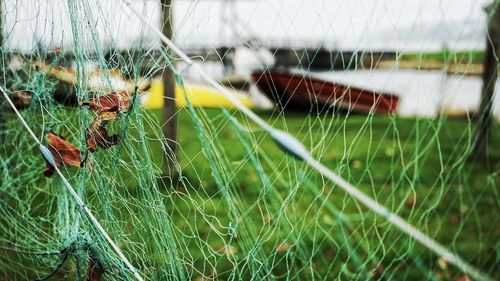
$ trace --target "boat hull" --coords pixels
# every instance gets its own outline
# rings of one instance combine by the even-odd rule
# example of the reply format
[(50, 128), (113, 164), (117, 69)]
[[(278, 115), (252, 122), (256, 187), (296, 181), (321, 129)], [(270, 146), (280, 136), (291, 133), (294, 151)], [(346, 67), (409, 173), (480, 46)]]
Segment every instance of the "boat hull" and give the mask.
[(316, 109), (320, 111), (331, 107), (351, 111), (368, 113), (371, 112), (386, 115), (392, 115), (396, 113), (399, 102), (399, 97), (393, 94), (376, 92), (374, 91), (332, 82), (300, 74), (295, 74), (270, 70), (266, 71), (258, 71), (251, 73), (252, 80), (264, 94), (275, 101), (280, 107), (285, 108), (289, 107), (306, 109), (307, 110)]

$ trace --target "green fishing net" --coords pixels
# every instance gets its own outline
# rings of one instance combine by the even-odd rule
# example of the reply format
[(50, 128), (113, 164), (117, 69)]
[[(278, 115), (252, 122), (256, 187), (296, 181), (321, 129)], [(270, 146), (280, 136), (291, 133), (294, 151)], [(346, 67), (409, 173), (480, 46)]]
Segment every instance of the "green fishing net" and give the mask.
[[(134, 48), (119, 48), (119, 42), (103, 43), (105, 37), (124, 30), (114, 30), (113, 13), (127, 8), (119, 1), (110, 7), (101, 1), (54, 1), (53, 6), (37, 2), (30, 8), (26, 1), (3, 1), (2, 89), (13, 101), (39, 141), (51, 148), (47, 135), (55, 136), (77, 164), (60, 164), (61, 171), (87, 207), (142, 277), (147, 280), (290, 280), (468, 280), (468, 275), (348, 194), (305, 162), (291, 156), (278, 147), (268, 132), (235, 108), (209, 108), (196, 106), (188, 94), (190, 64), (184, 64), (161, 44), (150, 28), (142, 24)], [(447, 115), (427, 116), (389, 116), (370, 112), (313, 107), (303, 110), (273, 109), (253, 111), (272, 126), (289, 133), (302, 142), (315, 158), (357, 188), (491, 278), (500, 278), (500, 197), (498, 193), (500, 165), (500, 128), (497, 119), (492, 122), (486, 159), (469, 160), (475, 141), (475, 124), (472, 111), (455, 119)], [(1, 99), (0, 160), (0, 280), (134, 280), (134, 275), (68, 191), (62, 179), (46, 164), (37, 145), (2, 95)], [(146, 107), (142, 99), (149, 94), (146, 85), (168, 68), (173, 70), (180, 94), (176, 98), (187, 98), (186, 105), (173, 113), (178, 122), (177, 157), (167, 145), (163, 133), (165, 119), (163, 111)], [(446, 67), (461, 64), (472, 68), (482, 61), (482, 52), (445, 52), (441, 54), (420, 53), (397, 55), (396, 61), (423, 61), (433, 56), (443, 60)], [(11, 38), (20, 32), (14, 25), (39, 17), (33, 34), (43, 34), (23, 51), (17, 51)], [(119, 94), (127, 100), (104, 113), (88, 105), (89, 101), (111, 93)], [(459, 73), (447, 87), (454, 91), (470, 80), (481, 77)], [(144, 0), (131, 6), (147, 18), (160, 11), (148, 8)], [(71, 33), (72, 42), (62, 41), (56, 26), (63, 24)], [(353, 59), (330, 57), (362, 72)], [(199, 1), (193, 1), (181, 22), (188, 23), (190, 11), (195, 9)], [(306, 63), (300, 75), (312, 72)], [(411, 87), (420, 87), (426, 80), (417, 80)], [(28, 9), (32, 14), (21, 16), (20, 9)], [(384, 85), (392, 84), (390, 78), (381, 78)], [(320, 51), (305, 52), (309, 59)], [(55, 23), (48, 19), (50, 14), (57, 14)], [(415, 73), (425, 75), (426, 70), (416, 68)], [(137, 20), (129, 11), (127, 18)], [(303, 59), (304, 54), (296, 53), (297, 58)], [(256, 52), (257, 46), (246, 46)]]

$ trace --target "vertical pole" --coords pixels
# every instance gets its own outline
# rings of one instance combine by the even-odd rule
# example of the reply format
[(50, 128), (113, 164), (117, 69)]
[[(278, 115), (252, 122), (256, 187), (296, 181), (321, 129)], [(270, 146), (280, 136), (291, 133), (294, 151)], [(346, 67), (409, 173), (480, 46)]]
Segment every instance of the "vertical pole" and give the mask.
[[(4, 64), (4, 60), (3, 39), (3, 1), (0, 0), (0, 55), (2, 56), (0, 59), (1, 63)], [(0, 109), (0, 142), (4, 142), (5, 124), (5, 120), (4, 111), (1, 106)], [(3, 85), (5, 85), (5, 81), (3, 81), (3, 77), (5, 77), (6, 76), (2, 75), (2, 79)], [(4, 67), (1, 68), (4, 69)]]
[(486, 11), (488, 18), (486, 49), (484, 64), (484, 68), (482, 78), (483, 84), (482, 88), (481, 99), (476, 121), (475, 134), (475, 143), (471, 154), (469, 160), (473, 161), (477, 159), (482, 159), (486, 157), (491, 124), (492, 122), (492, 108), (494, 91), (499, 69), (499, 61), (497, 60), (500, 56), (500, 22), (499, 1), (495, 0), (492, 4), (487, 7)]
[[(177, 124), (178, 122), (176, 112), (177, 111), (175, 101), (175, 83), (174, 74), (172, 69), (173, 65), (173, 59), (172, 63), (166, 66), (163, 71), (162, 77), (164, 92), (164, 105), (162, 109), (163, 125), (163, 135), (165, 140), (167, 152), (164, 160), (164, 173), (171, 176), (175, 170), (174, 165), (177, 160)], [(162, 32), (166, 37), (171, 39), (173, 34), (172, 0), (161, 0), (162, 22)], [(173, 53), (164, 43), (162, 47), (167, 48), (168, 56), (171, 59), (174, 55)]]

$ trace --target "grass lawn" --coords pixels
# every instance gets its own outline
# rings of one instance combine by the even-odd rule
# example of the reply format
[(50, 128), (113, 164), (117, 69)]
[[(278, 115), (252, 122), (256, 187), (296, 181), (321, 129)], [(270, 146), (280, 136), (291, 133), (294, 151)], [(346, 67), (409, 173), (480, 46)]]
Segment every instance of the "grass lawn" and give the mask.
[[(495, 270), (498, 277), (498, 264), (495, 257), (498, 253), (500, 232), (498, 187), (500, 167), (500, 150), (493, 145), (500, 142), (499, 125), (494, 125), (488, 161), (466, 164), (464, 158), (471, 139), (471, 126), (468, 120), (393, 119), (377, 116), (368, 118), (362, 115), (332, 117), (329, 113), (321, 117), (298, 112), (289, 112), (284, 115), (262, 112), (261, 116), (277, 127), (295, 135), (325, 164), (368, 194), (471, 262), (488, 271)], [(263, 197), (262, 175), (257, 172), (239, 138), (238, 130), (228, 122), (227, 115), (219, 110), (206, 110), (202, 119), (211, 127), (206, 133), (207, 140), (215, 142), (214, 147), (227, 164), (223, 167), (229, 180), (229, 196), (255, 232), (260, 233), (272, 227), (265, 224), (277, 213), (261, 211), (281, 207), (296, 227), (282, 226), (271, 235), (265, 237), (268, 243), (262, 247), (264, 255), (274, 256), (283, 241), (288, 245), (297, 245), (293, 267), (299, 276), (310, 272), (299, 269), (309, 258), (320, 275), (336, 277), (341, 269), (337, 266), (347, 259), (349, 267), (355, 263), (369, 271), (376, 267), (376, 259), (388, 270), (400, 271), (401, 276), (419, 278), (426, 271), (432, 271), (446, 280), (459, 274), (451, 265), (440, 269), (438, 259), (353, 200), (343, 192), (301, 163), (285, 155), (264, 132), (254, 131), (251, 143), (260, 156), (264, 171), (273, 183), (274, 193), (268, 190)], [(183, 168), (183, 173), (193, 185), (204, 190), (194, 189), (201, 197), (199, 203), (212, 206), (204, 211), (228, 224), (228, 205), (215, 181), (210, 167), (204, 156), (189, 113), (180, 110), (179, 140), (180, 146), (179, 160)], [(202, 231), (201, 238), (222, 248), (228, 241), (209, 234), (214, 231), (209, 227), (198, 226)], [(277, 253), (281, 258), (276, 264), (274, 273), (286, 275), (288, 253)], [(229, 243), (234, 249), (236, 259), (244, 260), (247, 254), (241, 241)], [(193, 207), (174, 200), (180, 206), (177, 211), (181, 214), (191, 211)], [(231, 112), (244, 126), (253, 127), (235, 112)], [(246, 235), (251, 244), (259, 241), (250, 234)], [(342, 225), (336, 216), (346, 216), (346, 223)], [(353, 239), (344, 240), (347, 232)], [(337, 254), (324, 260), (332, 251)], [(207, 261), (200, 257), (200, 265)], [(352, 260), (355, 254), (360, 261)], [(422, 263), (422, 268), (413, 266)]]
[[(127, 130), (127, 134), (118, 146), (93, 154), (94, 172), (77, 176), (78, 169), (67, 170), (74, 184), (86, 180), (87, 202), (130, 259), (147, 276), (158, 281), (164, 279), (171, 268), (183, 271), (187, 279), (200, 279), (202, 275), (222, 278), (273, 278), (364, 279), (371, 278), (420, 280), (434, 278), (453, 280), (462, 274), (358, 203), (330, 182), (302, 163), (284, 154), (269, 137), (237, 112), (216, 110), (185, 110), (179, 110), (179, 162), (183, 177), (161, 177), (162, 155), (158, 129), (159, 111), (144, 111)], [(471, 124), (468, 120), (390, 118), (378, 116), (324, 114), (320, 116), (298, 112), (259, 112), (260, 116), (279, 128), (296, 136), (326, 165), (366, 193), (473, 264), (496, 278), (500, 278), (498, 258), (500, 254), (500, 197), (498, 193), (500, 165), (500, 150), (494, 146), (500, 142), (500, 124), (494, 124), (488, 160), (465, 164), (464, 158), (472, 138)], [(52, 184), (55, 179), (36, 179), (40, 190), (50, 190), (60, 198), (65, 191)], [(34, 216), (33, 223), (48, 213), (46, 205), (41, 205), (26, 212)], [(57, 277), (74, 276), (74, 266), (68, 266), (69, 273), (62, 273)], [(0, 259), (2, 267), (13, 260), (12, 255)], [(42, 160), (35, 160), (34, 167), (41, 165)], [(23, 204), (13, 199), (10, 204)]]
[(401, 55), (401, 60), (424, 61), (429, 60), (442, 62), (447, 64), (451, 63), (455, 63), (470, 64), (470, 63), (477, 64), (482, 64), (484, 61), (485, 54), (484, 50), (479, 50), (457, 51), (445, 49), (441, 51), (432, 52), (412, 53), (405, 53)]

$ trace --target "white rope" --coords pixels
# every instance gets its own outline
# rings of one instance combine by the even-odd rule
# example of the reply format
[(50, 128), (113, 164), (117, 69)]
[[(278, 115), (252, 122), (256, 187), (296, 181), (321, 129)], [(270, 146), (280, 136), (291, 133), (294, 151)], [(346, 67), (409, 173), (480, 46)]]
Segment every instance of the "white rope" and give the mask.
[(494, 280), (471, 265), (457, 255), (451, 252), (434, 240), (407, 222), (402, 218), (389, 210), (385, 207), (368, 196), (336, 174), (318, 161), (312, 158), (307, 158), (306, 162), (320, 173), (335, 183), (349, 194), (374, 212), (387, 219), (392, 224), (443, 258), (443, 259), (456, 266), (465, 273), (469, 275), (474, 279), (481, 280)]
[(270, 134), (280, 147), (295, 157), (304, 160), (307, 164), (340, 187), (346, 192), (374, 212), (385, 218), (392, 224), (452, 264), (456, 266), (465, 273), (478, 280), (494, 280), (465, 261), (457, 255), (451, 252), (428, 236), (420, 231), (400, 217), (376, 201), (365, 194), (315, 159), (310, 154), (300, 141), (293, 136), (283, 131), (277, 130), (246, 107), (233, 95), (225, 88), (203, 70), (199, 65), (193, 64), (193, 60), (186, 55), (175, 43), (165, 36), (162, 32), (139, 13), (131, 7), (131, 2), (128, 0), (122, 0), (126, 7), (154, 32), (160, 39), (184, 61), (194, 69), (205, 81), (216, 89), (236, 106), (242, 112)]
[(43, 156), (55, 170), (62, 180), (66, 188), (74, 199), (79, 207), (81, 208), (92, 223), (107, 241), (116, 253), (126, 266), (132, 272), (136, 279), (142, 281), (144, 280), (140, 275), (137, 270), (129, 261), (125, 256), (121, 250), (112, 239), (106, 231), (98, 221), (91, 211), (85, 204), (81, 198), (68, 181), (57, 166), (56, 162), (53, 155), (48, 148), (41, 143), (25, 120), (19, 112), (7, 94), (4, 88), (0, 85), (0, 90), (7, 101), (16, 114), (18, 118), (24, 126), (31, 136), (39, 146), (41, 152)]

